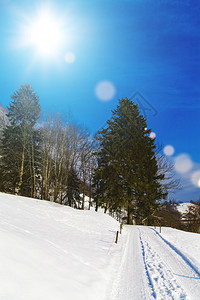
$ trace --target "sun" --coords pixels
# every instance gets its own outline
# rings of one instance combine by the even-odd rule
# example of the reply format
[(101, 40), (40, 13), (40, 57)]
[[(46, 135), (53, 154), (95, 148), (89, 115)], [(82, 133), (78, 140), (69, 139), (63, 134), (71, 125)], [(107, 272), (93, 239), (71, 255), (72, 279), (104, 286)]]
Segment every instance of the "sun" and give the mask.
[(49, 3), (43, 4), (37, 5), (36, 9), (34, 9), (32, 13), (28, 14), (27, 12), (21, 11), (17, 11), (17, 15), (19, 19), (18, 26), (16, 26), (16, 33), (13, 37), (11, 41), (11, 47), (16, 49), (23, 50), (28, 50), (28, 54), (31, 55), (31, 62), (30, 60), (31, 68), (36, 62), (40, 61), (44, 66), (50, 62), (60, 64), (64, 59), (68, 63), (73, 63), (75, 59), (75, 56), (70, 54), (69, 48), (74, 44), (75, 40), (74, 36), (76, 32), (74, 25), (74, 20), (73, 15), (70, 14), (67, 9), (61, 11), (56, 7)]
[(29, 28), (29, 32), (30, 42), (32, 45), (36, 47), (37, 52), (38, 52), (43, 55), (50, 55), (54, 54), (59, 47), (61, 43), (62, 38), (61, 37), (61, 29), (59, 24), (51, 14), (47, 11), (48, 12), (42, 11), (39, 15), (34, 21)]

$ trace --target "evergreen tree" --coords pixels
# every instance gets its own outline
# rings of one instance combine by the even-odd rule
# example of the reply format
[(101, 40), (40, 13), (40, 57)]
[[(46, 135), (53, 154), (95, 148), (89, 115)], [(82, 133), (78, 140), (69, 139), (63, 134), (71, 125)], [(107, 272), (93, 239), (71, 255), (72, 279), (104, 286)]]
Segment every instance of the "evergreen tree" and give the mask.
[(108, 127), (98, 132), (98, 138), (100, 146), (97, 154), (98, 164), (95, 174), (94, 179), (97, 189), (97, 193), (96, 198), (100, 199), (100, 204), (106, 206), (116, 211), (123, 208), (127, 213), (128, 223), (132, 224), (132, 215), (134, 215), (137, 223), (143, 223), (150, 224), (154, 212), (158, 209), (159, 201), (167, 196), (167, 193), (160, 182), (165, 178), (165, 175), (159, 172), (156, 157), (156, 147), (154, 139), (150, 138), (150, 134), (151, 130), (147, 130), (146, 120), (139, 112), (138, 106), (128, 99), (125, 98), (120, 100), (116, 110), (112, 111), (112, 119), (107, 122)]
[(17, 192), (18, 195), (22, 194), (23, 195), (35, 197), (36, 195), (36, 176), (38, 164), (39, 148), (40, 135), (35, 126), (40, 114), (40, 107), (38, 97), (29, 84), (25, 84), (20, 87), (20, 89), (13, 94), (11, 103), (8, 109), (8, 116), (10, 123), (3, 131), (3, 134), (1, 150), (1, 165), (2, 185), (4, 190), (8, 191), (12, 190), (13, 193)]
[(19, 159), (15, 159), (20, 157), (21, 147), (20, 141), (19, 141), (18, 137), (20, 133), (19, 128), (17, 127), (13, 128), (9, 126), (3, 130), (3, 135), (1, 147), (0, 171), (0, 179), (1, 177), (0, 186), (0, 190), (4, 192), (15, 193), (16, 187), (17, 189), (17, 185), (19, 174), (19, 170), (20, 166), (19, 163)]
[(80, 208), (80, 181), (78, 177), (78, 175), (76, 171), (72, 166), (70, 169), (68, 180), (67, 195), (66, 193), (67, 199), (66, 205), (67, 204), (72, 207), (76, 208)]

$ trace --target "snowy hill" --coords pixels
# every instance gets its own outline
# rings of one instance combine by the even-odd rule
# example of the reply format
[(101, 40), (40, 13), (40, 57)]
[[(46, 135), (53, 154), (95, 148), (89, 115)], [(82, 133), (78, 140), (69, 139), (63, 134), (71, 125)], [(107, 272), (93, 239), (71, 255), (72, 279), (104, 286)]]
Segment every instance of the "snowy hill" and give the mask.
[(177, 210), (183, 215), (189, 212), (189, 208), (192, 207), (196, 206), (195, 205), (191, 203), (187, 202), (183, 203), (179, 203), (177, 207)]
[(200, 294), (200, 235), (181, 231), (169, 228), (162, 228), (162, 233), (150, 227), (140, 226), (125, 226), (122, 235), (120, 235), (118, 244), (114, 244), (116, 232), (119, 228), (119, 223), (107, 215), (90, 211), (82, 211), (63, 206), (51, 202), (37, 200), (0, 193), (0, 256), (1, 260), (0, 277), (0, 299), (5, 300), (88, 300), (92, 300), (171, 299), (197, 299)]
[(1, 242), (0, 249), (1, 264), (0, 273), (0, 299), (13, 300), (31, 299), (38, 300), (46, 299), (51, 300), (102, 299), (106, 291), (106, 285), (107, 281), (111, 280), (112, 268), (117, 262), (117, 253), (122, 248), (114, 243), (115, 233), (119, 228), (119, 223), (109, 216), (91, 211), (82, 211), (59, 205), (51, 202), (36, 200), (4, 194), (0, 194), (0, 238)]

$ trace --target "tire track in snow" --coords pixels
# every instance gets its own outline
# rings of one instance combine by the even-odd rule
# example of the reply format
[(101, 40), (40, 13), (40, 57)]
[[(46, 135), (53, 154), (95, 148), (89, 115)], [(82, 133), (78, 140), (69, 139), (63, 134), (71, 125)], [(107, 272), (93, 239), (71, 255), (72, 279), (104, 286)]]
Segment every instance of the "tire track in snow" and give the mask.
[(198, 269), (175, 247), (150, 228), (143, 226), (126, 226), (127, 234), (126, 244), (123, 252), (119, 260), (119, 267), (118, 267), (111, 283), (111, 291), (105, 300), (151, 300), (155, 299), (162, 300), (196, 300), (200, 299), (200, 279)]
[(143, 259), (144, 265), (146, 272), (147, 277), (149, 284), (150, 288), (151, 287), (152, 291), (152, 295), (155, 299), (156, 297), (156, 295), (154, 287), (153, 282), (150, 275), (148, 264), (146, 260), (145, 249), (144, 244), (141, 237), (141, 232), (140, 234), (140, 240), (142, 252)]
[(151, 247), (151, 243), (148, 240), (148, 236), (146, 233), (139, 229), (140, 233), (140, 242), (142, 251), (144, 266), (146, 270), (146, 274), (150, 285), (153, 291), (153, 297), (160, 300), (171, 299), (189, 299), (185, 292), (180, 285), (175, 279), (173, 274), (165, 264), (160, 257), (157, 251)]
[(200, 278), (200, 272), (197, 267), (195, 267), (185, 255), (179, 250), (169, 242), (160, 235), (155, 229), (151, 228), (151, 230), (153, 230), (159, 238), (160, 238), (173, 250), (180, 256), (191, 269), (195, 272), (198, 277), (199, 280)]
[(107, 294), (106, 300), (152, 300), (156, 298), (152, 294), (152, 289), (149, 285), (148, 280), (146, 276), (146, 269), (142, 268), (143, 264), (143, 259), (139, 239), (139, 232), (137, 226), (125, 226), (127, 237), (125, 246), (120, 260), (119, 267), (111, 284), (111, 291)]
[(175, 279), (180, 285), (184, 290), (190, 298), (195, 300), (200, 299), (200, 278), (198, 268), (194, 266), (186, 256), (169, 242), (151, 228), (145, 227), (140, 227), (141, 233), (146, 235), (145, 240), (150, 244), (152, 249), (157, 251), (161, 259), (164, 263)]

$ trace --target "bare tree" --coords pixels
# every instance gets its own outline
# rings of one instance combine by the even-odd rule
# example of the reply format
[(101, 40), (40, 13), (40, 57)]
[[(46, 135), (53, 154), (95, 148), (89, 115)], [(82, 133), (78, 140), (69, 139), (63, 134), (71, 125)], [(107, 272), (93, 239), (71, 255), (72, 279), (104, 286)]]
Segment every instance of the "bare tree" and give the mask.
[[(87, 186), (89, 184), (91, 173), (91, 161), (93, 145), (93, 141), (88, 132), (88, 131), (79, 126), (75, 123), (70, 122), (70, 117), (64, 117), (59, 114), (53, 115), (49, 115), (43, 118), (42, 133), (41, 160), (41, 198), (64, 204), (72, 205), (73, 202), (74, 207), (84, 209), (84, 205)], [(75, 184), (79, 185), (79, 179), (81, 184), (83, 197), (82, 198), (82, 205), (78, 196), (73, 201), (72, 194), (77, 195), (78, 187), (74, 187)]]
[(165, 178), (162, 182), (163, 188), (169, 193), (173, 193), (182, 188), (180, 183), (180, 179), (175, 177), (174, 167), (174, 163), (168, 159), (166, 155), (161, 153), (162, 146), (158, 146), (156, 156), (157, 161), (158, 165), (158, 170), (159, 174), (163, 173), (165, 174)]
[(2, 137), (3, 133), (3, 130), (6, 126), (10, 124), (9, 119), (7, 116), (8, 111), (6, 110), (8, 109), (4, 108), (0, 103), (0, 144), (1, 142)]

